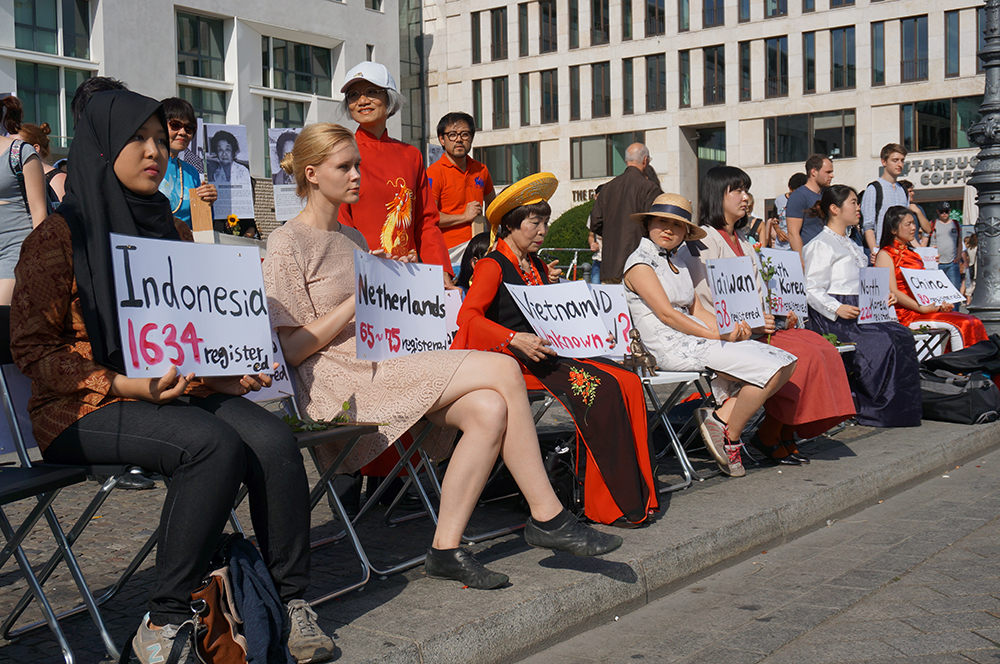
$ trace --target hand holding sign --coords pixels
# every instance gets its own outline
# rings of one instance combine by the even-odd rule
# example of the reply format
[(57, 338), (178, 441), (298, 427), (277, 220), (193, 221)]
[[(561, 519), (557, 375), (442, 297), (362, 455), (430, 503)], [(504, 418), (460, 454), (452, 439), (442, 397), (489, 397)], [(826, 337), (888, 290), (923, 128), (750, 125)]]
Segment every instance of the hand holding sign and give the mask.
[[(563, 357), (589, 358), (608, 354), (609, 348), (606, 339), (608, 331), (588, 288), (583, 282), (575, 281), (551, 285), (529, 286), (506, 285), (514, 300), (538, 336), (552, 346), (551, 350)], [(539, 353), (539, 349), (535, 347), (534, 352)]]
[(905, 268), (901, 268), (902, 273), (911, 289), (918, 304), (922, 306), (942, 306), (941, 311), (952, 311), (951, 303), (966, 301), (965, 297), (957, 290), (942, 270), (916, 270)]
[(858, 314), (858, 324), (865, 324), (887, 322), (897, 321), (896, 311), (892, 306), (894, 302), (889, 286), (892, 277), (890, 268), (860, 268), (860, 282)]

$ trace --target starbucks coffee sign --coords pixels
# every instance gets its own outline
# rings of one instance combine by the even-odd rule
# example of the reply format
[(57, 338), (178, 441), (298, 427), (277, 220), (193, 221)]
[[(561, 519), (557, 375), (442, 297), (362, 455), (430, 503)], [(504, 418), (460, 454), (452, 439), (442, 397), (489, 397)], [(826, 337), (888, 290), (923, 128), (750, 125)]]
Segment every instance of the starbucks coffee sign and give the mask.
[(901, 178), (908, 179), (920, 186), (964, 186), (971, 176), (978, 160), (974, 152), (967, 155), (943, 158), (922, 159), (917, 155), (911, 155), (912, 159), (906, 159)]

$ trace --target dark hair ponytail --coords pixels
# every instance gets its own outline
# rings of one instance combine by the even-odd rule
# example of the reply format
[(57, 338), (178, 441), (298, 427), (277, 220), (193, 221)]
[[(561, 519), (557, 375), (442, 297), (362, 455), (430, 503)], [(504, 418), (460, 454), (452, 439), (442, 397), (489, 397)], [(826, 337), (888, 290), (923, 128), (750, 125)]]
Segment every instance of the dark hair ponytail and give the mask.
[(2, 124), (7, 133), (12, 135), (18, 133), (20, 130), (23, 119), (23, 108), (19, 99), (14, 96), (8, 96), (2, 100), (3, 110), (3, 117)]
[(835, 206), (841, 209), (852, 193), (857, 197), (857, 192), (850, 186), (839, 184), (833, 184), (824, 190), (819, 201), (811, 208), (807, 211), (813, 216), (816, 216), (828, 223), (832, 215), (831, 212), (831, 207)]

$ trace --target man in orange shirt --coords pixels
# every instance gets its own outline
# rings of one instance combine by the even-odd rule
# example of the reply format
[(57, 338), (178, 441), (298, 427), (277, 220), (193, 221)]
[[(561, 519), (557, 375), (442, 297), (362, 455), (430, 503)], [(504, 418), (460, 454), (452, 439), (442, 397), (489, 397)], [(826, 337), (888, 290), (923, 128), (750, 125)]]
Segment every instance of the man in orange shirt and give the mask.
[(472, 237), (473, 221), (479, 216), (484, 223), (483, 211), (495, 197), (493, 184), (487, 166), (469, 157), (475, 132), (474, 119), (466, 113), (456, 112), (444, 115), (437, 125), (438, 139), (446, 153), (426, 170), (431, 184), (432, 196), (440, 212), (440, 226), (453, 264), (459, 264), (467, 244)]

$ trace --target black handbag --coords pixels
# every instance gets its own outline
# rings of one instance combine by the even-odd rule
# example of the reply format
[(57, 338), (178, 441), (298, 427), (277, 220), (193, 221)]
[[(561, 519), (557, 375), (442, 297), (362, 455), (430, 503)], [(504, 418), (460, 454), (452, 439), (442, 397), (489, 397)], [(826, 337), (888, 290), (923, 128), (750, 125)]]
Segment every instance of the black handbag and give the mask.
[(926, 359), (921, 365), (931, 371), (942, 370), (953, 373), (964, 374), (976, 371), (984, 371), (992, 375), (1000, 374), (1000, 334), (993, 334), (987, 339), (961, 350)]
[(921, 376), (921, 390), (923, 402), (923, 419), (966, 424), (980, 424), (996, 421), (1000, 415), (1000, 391), (995, 384), (980, 371), (973, 371), (965, 375), (955, 374), (942, 369), (932, 370), (922, 366), (920, 370)]

